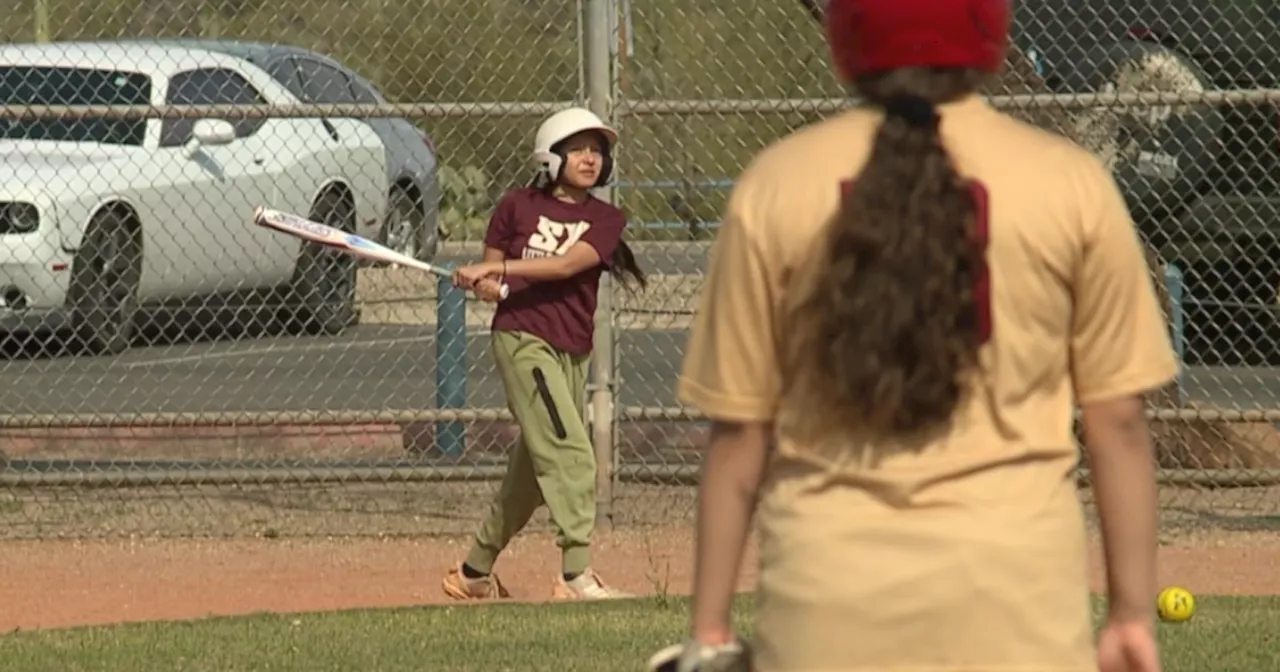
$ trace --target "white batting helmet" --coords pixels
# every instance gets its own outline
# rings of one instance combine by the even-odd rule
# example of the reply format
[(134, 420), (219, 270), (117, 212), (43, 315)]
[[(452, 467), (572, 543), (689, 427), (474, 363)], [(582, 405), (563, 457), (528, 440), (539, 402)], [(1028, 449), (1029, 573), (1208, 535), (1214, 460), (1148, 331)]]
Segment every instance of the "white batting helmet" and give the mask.
[(565, 156), (558, 152), (558, 144), (578, 133), (585, 131), (596, 131), (603, 135), (605, 142), (601, 171), (594, 186), (598, 187), (607, 184), (612, 174), (613, 165), (612, 150), (617, 141), (618, 135), (616, 131), (607, 125), (595, 114), (585, 108), (569, 108), (553, 114), (540, 125), (536, 135), (532, 157), (535, 166), (553, 182), (559, 179), (564, 163)]

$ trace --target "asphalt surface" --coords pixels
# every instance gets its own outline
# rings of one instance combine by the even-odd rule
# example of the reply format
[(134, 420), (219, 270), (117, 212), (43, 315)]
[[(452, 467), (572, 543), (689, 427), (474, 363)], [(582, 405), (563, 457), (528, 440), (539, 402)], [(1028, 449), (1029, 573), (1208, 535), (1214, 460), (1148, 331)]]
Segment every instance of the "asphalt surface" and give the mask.
[[(116, 357), (41, 356), (38, 352), (0, 360), (0, 408), (5, 413), (59, 413), (224, 412), (288, 410), (399, 410), (436, 407), (437, 370), (433, 327), (361, 326), (335, 338), (260, 338), (234, 341), (167, 344), (136, 348)], [(621, 406), (674, 406), (673, 390), (686, 336), (684, 331), (630, 331), (619, 334)], [(1230, 407), (1274, 408), (1280, 398), (1280, 370), (1265, 368), (1192, 368), (1185, 381), (1189, 397)], [(488, 333), (482, 330), (471, 330), (465, 360), (468, 406), (498, 408), (505, 406), (488, 348)]]
[[(48, 341), (0, 349), (0, 414), (67, 413), (111, 415), (129, 413), (401, 410), (437, 408), (434, 326), (368, 325), (355, 328), (338, 337), (266, 337), (197, 341), (176, 337), (162, 344), (136, 347), (117, 357), (72, 356)], [(685, 337), (684, 331), (622, 332), (617, 349), (623, 391), (618, 402), (625, 405), (673, 406), (673, 386)], [(465, 363), (468, 407), (505, 408), (500, 383), (492, 365), (486, 330), (471, 330)], [(650, 274), (701, 274), (706, 264), (707, 243), (640, 243), (634, 249), (640, 264)], [(449, 266), (476, 261), (481, 251), (478, 245), (443, 245), (437, 260)]]
[[(182, 343), (135, 348), (117, 357), (42, 356), (38, 351), (0, 361), (0, 408), (5, 413), (43, 413), (235, 412), (341, 410), (401, 410), (438, 407), (435, 396), (437, 376), (434, 327), (360, 326), (336, 338), (262, 338), (220, 342)], [(672, 388), (686, 334), (679, 332), (623, 332), (617, 350), (624, 390), (620, 404), (653, 406), (674, 404)], [(487, 332), (478, 329), (469, 333), (465, 365), (468, 406), (505, 408), (499, 379), (493, 369)]]
[[(132, 349), (117, 357), (79, 357), (46, 353), (44, 344), (0, 355), (0, 413), (81, 413), (218, 412), (435, 409), (437, 374), (434, 327), (387, 325), (359, 326), (338, 337), (264, 337), (215, 341), (176, 340)], [(673, 390), (686, 336), (685, 331), (622, 331), (617, 348), (621, 406), (675, 406)], [(1191, 367), (1184, 380), (1188, 398), (1233, 408), (1273, 408), (1280, 404), (1280, 369), (1261, 367)], [(499, 408), (506, 406), (488, 349), (487, 331), (471, 330), (465, 355), (468, 407)], [(706, 265), (706, 243), (637, 244), (638, 261), (652, 274), (700, 274)], [(445, 247), (440, 260), (450, 264), (474, 260), (478, 251)]]

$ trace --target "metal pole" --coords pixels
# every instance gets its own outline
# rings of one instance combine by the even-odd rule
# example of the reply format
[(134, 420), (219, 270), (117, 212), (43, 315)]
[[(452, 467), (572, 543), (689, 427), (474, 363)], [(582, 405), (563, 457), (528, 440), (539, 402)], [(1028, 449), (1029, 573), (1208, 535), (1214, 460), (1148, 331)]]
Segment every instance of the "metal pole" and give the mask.
[(33, 0), (34, 26), (35, 42), (47, 42), (51, 40), (51, 32), (49, 16), (48, 0)]
[[(592, 437), (597, 465), (597, 506), (596, 521), (598, 527), (610, 526), (612, 522), (614, 449), (613, 432), (614, 395), (613, 382), (614, 349), (612, 292), (613, 284), (609, 275), (605, 273), (600, 280), (598, 303), (595, 319), (595, 333), (590, 392)], [(583, 25), (587, 104), (590, 110), (608, 123), (613, 123), (614, 113), (611, 95), (612, 26), (613, 0), (585, 0)], [(596, 195), (607, 202), (613, 202), (612, 188), (603, 186)]]
[[(467, 345), (465, 293), (453, 286), (451, 278), (441, 276), (438, 280), (437, 298), (436, 355), (436, 401), (438, 409), (460, 409), (466, 406), (466, 386), (467, 380), (466, 349)], [(457, 421), (446, 421), (435, 424), (435, 444), (440, 454), (457, 458), (465, 451), (466, 425)]]
[(586, 29), (586, 9), (584, 5), (584, 0), (577, 0), (575, 5), (576, 13), (578, 17), (576, 38), (577, 50), (577, 82), (576, 101), (580, 102), (587, 97), (586, 71), (586, 41), (585, 37)]
[(1180, 371), (1177, 378), (1175, 403), (1179, 406), (1183, 404), (1185, 397), (1185, 350), (1186, 346), (1184, 304), (1184, 276), (1180, 269), (1174, 264), (1168, 262), (1165, 266), (1165, 281), (1170, 303), (1170, 319), (1171, 333), (1174, 349), (1179, 361)]

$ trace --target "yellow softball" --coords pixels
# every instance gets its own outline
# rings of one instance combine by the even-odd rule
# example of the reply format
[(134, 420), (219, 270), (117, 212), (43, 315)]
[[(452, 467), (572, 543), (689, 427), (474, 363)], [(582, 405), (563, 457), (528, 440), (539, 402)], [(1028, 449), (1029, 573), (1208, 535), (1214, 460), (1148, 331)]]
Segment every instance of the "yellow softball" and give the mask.
[(1171, 586), (1161, 591), (1158, 597), (1157, 605), (1159, 618), (1167, 622), (1183, 622), (1189, 620), (1195, 613), (1195, 600), (1193, 595), (1186, 589), (1176, 586)]

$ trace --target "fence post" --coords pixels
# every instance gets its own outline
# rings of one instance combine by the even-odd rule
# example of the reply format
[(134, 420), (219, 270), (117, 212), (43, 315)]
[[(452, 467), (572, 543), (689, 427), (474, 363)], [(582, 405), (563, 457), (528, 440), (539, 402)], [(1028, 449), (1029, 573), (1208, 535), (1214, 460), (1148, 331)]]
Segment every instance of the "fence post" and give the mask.
[[(466, 386), (467, 380), (466, 351), (467, 341), (465, 292), (453, 286), (451, 278), (446, 276), (437, 279), (436, 370), (436, 409), (463, 409), (467, 403)], [(466, 427), (461, 421), (442, 421), (435, 424), (435, 446), (440, 455), (459, 457), (465, 449)]]
[(47, 42), (51, 40), (51, 33), (48, 0), (33, 0), (34, 32), (36, 42)]
[[(614, 457), (614, 385), (613, 284), (608, 274), (601, 276), (595, 324), (595, 332), (590, 393), (592, 437), (597, 465), (597, 527), (612, 526)], [(611, 33), (613, 0), (586, 0), (584, 4), (583, 30), (587, 104), (593, 112), (607, 123), (614, 123), (611, 79), (612, 41)], [(597, 196), (608, 202), (613, 202), (612, 188), (605, 187), (598, 190)], [(614, 173), (619, 172), (615, 164)]]
[(1164, 268), (1164, 279), (1169, 300), (1171, 337), (1180, 368), (1176, 384), (1176, 404), (1182, 407), (1185, 397), (1185, 345), (1184, 276), (1180, 269), (1173, 263), (1165, 263)]

